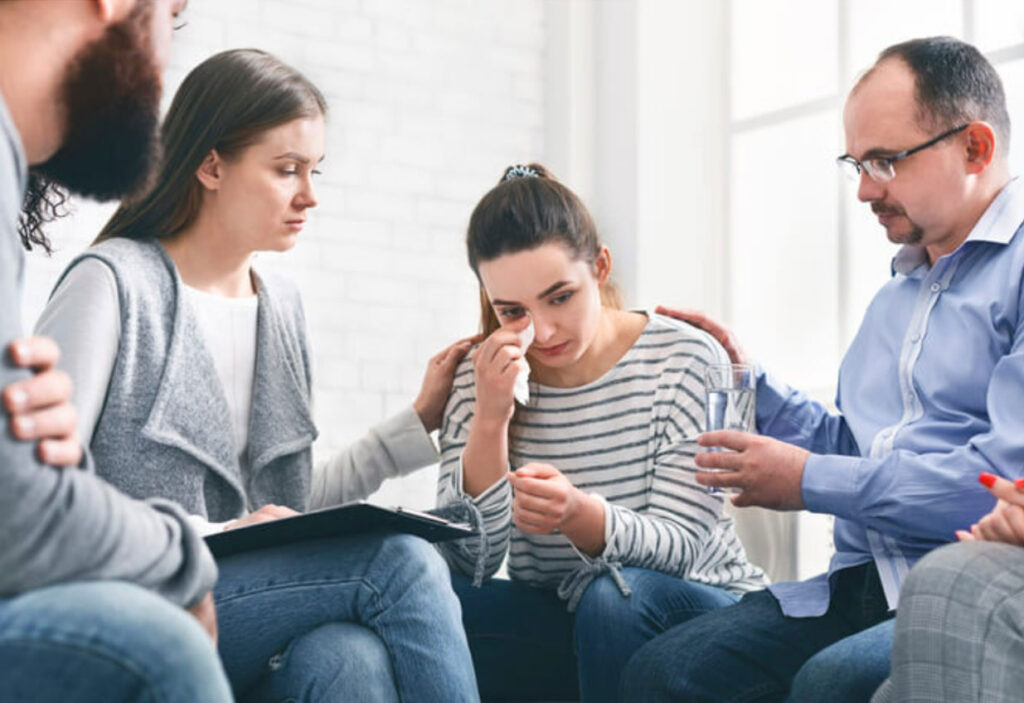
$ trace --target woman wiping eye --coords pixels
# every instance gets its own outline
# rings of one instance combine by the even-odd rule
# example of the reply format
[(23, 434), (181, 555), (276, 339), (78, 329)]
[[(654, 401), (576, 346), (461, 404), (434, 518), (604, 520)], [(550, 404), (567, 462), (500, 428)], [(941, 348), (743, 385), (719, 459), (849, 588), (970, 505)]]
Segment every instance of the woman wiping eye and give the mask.
[[(610, 281), (612, 255), (600, 242), (589, 214), (577, 196), (536, 164), (512, 167), (474, 209), (467, 234), (468, 259), (480, 283), (483, 342), (459, 366), (440, 434), (442, 461), (438, 487), (439, 504), (468, 503), (479, 512), (487, 531), (486, 550), (475, 540), (443, 546), (463, 614), (483, 698), (614, 700), (620, 672), (634, 650), (661, 631), (649, 622), (673, 624), (676, 620), (734, 602), (736, 595), (762, 586), (764, 574), (748, 563), (720, 501), (694, 482), (695, 439), (703, 425), (702, 367), (725, 358), (723, 350), (705, 333), (648, 313), (622, 310)], [(506, 558), (510, 580), (490, 579)], [(529, 368), (527, 403), (516, 392)], [(514, 661), (513, 672), (489, 663)], [(528, 327), (532, 329), (529, 345), (522, 339)]]

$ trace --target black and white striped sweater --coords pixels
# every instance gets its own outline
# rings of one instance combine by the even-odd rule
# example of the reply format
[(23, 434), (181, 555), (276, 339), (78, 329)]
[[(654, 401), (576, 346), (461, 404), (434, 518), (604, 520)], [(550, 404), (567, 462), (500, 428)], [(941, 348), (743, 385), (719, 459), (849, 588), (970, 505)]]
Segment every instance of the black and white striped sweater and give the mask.
[[(728, 362), (725, 352), (708, 334), (688, 325), (651, 313), (646, 329), (621, 360), (601, 378), (577, 388), (554, 388), (531, 383), (531, 403), (519, 409), (510, 437), (510, 465), (514, 468), (533, 461), (553, 464), (581, 490), (601, 497), (606, 504), (605, 551), (595, 560), (583, 555), (560, 533), (541, 535), (522, 533), (511, 522), (512, 491), (506, 479), (498, 482), (474, 499), (487, 533), (487, 556), (479, 555), (479, 540), (466, 540), (441, 546), (452, 567), (471, 576), (483, 558), (485, 578), (494, 575), (507, 553), (509, 577), (542, 587), (557, 588), (572, 610), (593, 577), (625, 565), (656, 570), (740, 594), (766, 586), (764, 572), (748, 562), (730, 517), (723, 514), (721, 494), (712, 494), (695, 482), (696, 437), (704, 427), (703, 371), (707, 364)], [(438, 506), (463, 501), (461, 460), (475, 406), (475, 384), (472, 362), (467, 358), (459, 365), (440, 435), (442, 459), (438, 490)]]

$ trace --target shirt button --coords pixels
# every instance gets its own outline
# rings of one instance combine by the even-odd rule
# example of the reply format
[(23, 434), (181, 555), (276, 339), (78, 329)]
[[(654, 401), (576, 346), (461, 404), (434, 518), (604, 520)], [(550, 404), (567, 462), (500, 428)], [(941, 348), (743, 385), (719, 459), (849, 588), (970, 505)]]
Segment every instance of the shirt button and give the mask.
[(912, 336), (911, 340), (914, 344), (915, 343), (919, 342), (921, 338), (919, 334), (916, 334)]
[(930, 288), (931, 291), (936, 293), (940, 291), (942, 287), (939, 283), (933, 283)]

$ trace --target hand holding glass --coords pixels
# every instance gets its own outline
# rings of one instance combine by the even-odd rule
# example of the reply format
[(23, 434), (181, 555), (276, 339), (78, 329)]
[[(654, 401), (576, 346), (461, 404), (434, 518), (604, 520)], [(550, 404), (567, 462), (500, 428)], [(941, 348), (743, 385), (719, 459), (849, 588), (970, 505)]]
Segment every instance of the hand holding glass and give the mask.
[[(746, 364), (709, 364), (705, 371), (706, 413), (705, 431), (728, 430), (755, 432), (755, 409), (756, 383), (753, 366)], [(710, 448), (709, 451), (729, 451), (719, 448)], [(715, 488), (709, 488), (709, 492), (720, 492)], [(720, 471), (716, 469), (703, 469), (709, 472)]]

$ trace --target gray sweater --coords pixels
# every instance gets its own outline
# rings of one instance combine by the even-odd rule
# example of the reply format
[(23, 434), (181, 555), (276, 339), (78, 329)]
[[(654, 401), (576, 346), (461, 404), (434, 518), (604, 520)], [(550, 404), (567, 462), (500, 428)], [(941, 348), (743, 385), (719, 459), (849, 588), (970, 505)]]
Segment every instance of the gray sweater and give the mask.
[(305, 511), (310, 493), (311, 445), (317, 434), (310, 408), (311, 381), (301, 300), (295, 287), (281, 278), (257, 278), (258, 307), (255, 368), (245, 462), (239, 462), (240, 448), (235, 446), (229, 405), (193, 308), (184, 296), (184, 286), (173, 262), (157, 241), (141, 242), (122, 238), (109, 240), (89, 249), (69, 265), (68, 272), (84, 259), (96, 259), (108, 266), (116, 279), (121, 325), (120, 340), (103, 407), (92, 434), (91, 447), (100, 475), (129, 494), (140, 498), (158, 496), (175, 501), (189, 513), (217, 523), (239, 517), (245, 510), (273, 503)]
[[(210, 555), (178, 506), (166, 501), (139, 502), (125, 496), (87, 470), (51, 468), (36, 461), (34, 444), (14, 441), (7, 430), (7, 415), (0, 412), (3, 422), (0, 431), (0, 597), (9, 597), (35, 588), (77, 580), (113, 579), (133, 582), (156, 591), (178, 605), (192, 605), (213, 586), (217, 571)], [(16, 230), (27, 181), (26, 161), (18, 135), (0, 96), (0, 346), (0, 389), (27, 376), (10, 365), (5, 347), (22, 333), (20, 306), (24, 258)]]

